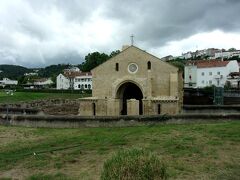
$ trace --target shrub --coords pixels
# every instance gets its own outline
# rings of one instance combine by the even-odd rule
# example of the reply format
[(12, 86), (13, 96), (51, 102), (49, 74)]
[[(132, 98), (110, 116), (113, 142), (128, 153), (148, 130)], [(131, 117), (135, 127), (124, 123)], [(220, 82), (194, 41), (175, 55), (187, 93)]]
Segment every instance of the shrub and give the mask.
[(124, 180), (144, 180), (165, 179), (167, 178), (166, 167), (164, 163), (155, 155), (151, 153), (148, 151), (140, 149), (133, 149), (129, 150), (126, 150), (120, 151), (116, 154), (110, 159), (105, 162), (101, 176), (101, 180), (111, 180), (115, 179)]

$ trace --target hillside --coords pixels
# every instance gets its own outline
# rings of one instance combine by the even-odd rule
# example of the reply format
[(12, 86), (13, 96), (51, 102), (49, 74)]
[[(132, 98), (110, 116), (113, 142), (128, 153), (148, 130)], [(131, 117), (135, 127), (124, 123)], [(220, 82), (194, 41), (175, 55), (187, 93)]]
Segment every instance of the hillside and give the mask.
[(42, 77), (55, 77), (62, 72), (64, 71), (62, 70), (69, 68), (70, 65), (68, 64), (60, 64), (56, 65), (51, 65), (44, 68), (41, 68), (38, 72), (39, 76)]
[(12, 79), (18, 79), (19, 77), (24, 75), (24, 73), (25, 73), (31, 72), (31, 69), (28, 69), (28, 68), (16, 65), (0, 65), (0, 79), (4, 78), (5, 77)]
[(55, 77), (65, 69), (69, 67), (71, 65), (67, 64), (59, 64), (57, 65), (51, 65), (44, 68), (37, 69), (35, 68), (33, 69), (20, 66), (14, 65), (0, 65), (0, 79), (5, 78), (5, 77), (8, 78), (16, 80), (19, 80), (25, 73), (34, 72), (34, 70), (38, 70), (39, 77)]

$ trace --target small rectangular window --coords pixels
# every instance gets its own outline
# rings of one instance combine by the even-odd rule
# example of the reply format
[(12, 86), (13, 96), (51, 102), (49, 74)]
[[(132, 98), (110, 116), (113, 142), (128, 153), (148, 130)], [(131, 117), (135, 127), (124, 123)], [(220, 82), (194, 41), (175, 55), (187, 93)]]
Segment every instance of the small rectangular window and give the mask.
[(204, 80), (202, 80), (202, 84), (204, 84)]
[(209, 75), (212, 75), (212, 72), (209, 72)]
[(220, 72), (217, 72), (218, 75), (220, 75)]
[(201, 76), (204, 76), (204, 72), (200, 73), (203, 75)]
[(93, 116), (97, 115), (96, 114), (96, 104), (94, 103), (92, 104), (93, 108)]
[(159, 103), (157, 107), (158, 109), (158, 114), (161, 114), (161, 105)]
[(151, 70), (151, 63), (152, 62), (148, 61), (147, 66), (148, 66), (148, 70)]
[(119, 64), (117, 62), (116, 65), (115, 70), (118, 71), (119, 71)]

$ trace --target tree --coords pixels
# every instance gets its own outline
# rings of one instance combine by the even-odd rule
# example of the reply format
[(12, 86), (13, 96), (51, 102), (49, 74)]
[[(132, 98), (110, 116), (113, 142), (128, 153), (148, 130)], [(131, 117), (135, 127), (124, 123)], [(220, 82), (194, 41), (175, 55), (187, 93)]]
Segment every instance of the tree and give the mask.
[(236, 48), (231, 48), (227, 50), (230, 51), (233, 52), (231, 51), (236, 51)]
[(179, 68), (180, 71), (184, 72), (184, 63), (181, 61), (170, 61), (169, 63)]
[(57, 65), (51, 65), (44, 68), (40, 69), (38, 73), (39, 75), (39, 77), (52, 77), (56, 76), (61, 73), (62, 73), (64, 69), (68, 68), (72, 65), (68, 64), (59, 64)]
[(84, 61), (81, 65), (81, 70), (85, 72), (88, 71), (92, 70), (92, 69), (101, 64), (110, 58), (109, 57), (107, 54), (104, 53), (94, 52), (93, 53), (89, 53), (86, 57), (85, 55), (85, 63)]
[(117, 51), (112, 51), (110, 55), (109, 54), (110, 58), (111, 58), (115, 56), (121, 52), (120, 50), (115, 50)]
[(106, 53), (102, 53), (96, 52), (90, 53), (86, 56), (85, 57), (85, 62), (84, 62), (80, 65), (80, 69), (85, 72), (90, 71), (94, 68), (103, 63), (109, 59), (115, 56), (120, 53), (120, 50), (115, 50), (117, 51), (113, 51), (109, 54), (111, 55), (104, 54)]

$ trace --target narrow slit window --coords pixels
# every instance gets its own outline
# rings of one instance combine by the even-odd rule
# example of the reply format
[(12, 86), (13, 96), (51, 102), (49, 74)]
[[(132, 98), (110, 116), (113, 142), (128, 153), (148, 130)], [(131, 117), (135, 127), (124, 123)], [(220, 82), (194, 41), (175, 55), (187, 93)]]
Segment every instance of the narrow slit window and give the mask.
[(148, 66), (148, 70), (151, 70), (151, 63), (152, 62), (148, 61), (147, 66)]
[(119, 71), (119, 65), (120, 64), (116, 63), (116, 68), (115, 66), (116, 71)]
[(96, 114), (96, 104), (95, 103), (91, 104), (93, 105), (93, 116), (97, 115)]
[(161, 105), (159, 104), (157, 105), (158, 113), (159, 114), (161, 114)]

